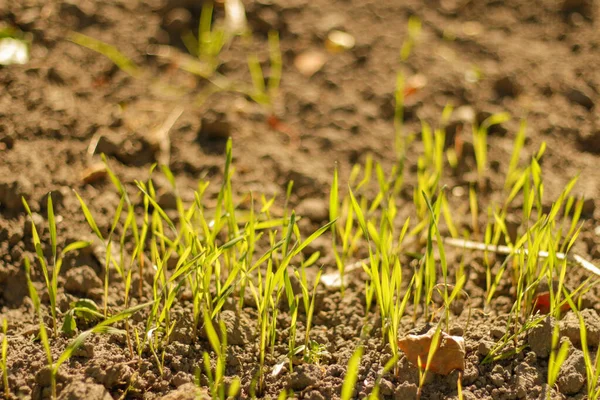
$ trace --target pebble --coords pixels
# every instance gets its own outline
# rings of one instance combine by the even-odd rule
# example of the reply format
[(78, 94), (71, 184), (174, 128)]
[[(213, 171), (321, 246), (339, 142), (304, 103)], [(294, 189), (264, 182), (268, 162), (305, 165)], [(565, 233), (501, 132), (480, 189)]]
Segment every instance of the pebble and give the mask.
[(322, 51), (310, 50), (305, 52), (304, 52), (295, 57), (294, 61), (294, 65), (302, 75), (309, 77), (313, 75), (321, 69), (325, 63), (327, 59), (326, 55)]

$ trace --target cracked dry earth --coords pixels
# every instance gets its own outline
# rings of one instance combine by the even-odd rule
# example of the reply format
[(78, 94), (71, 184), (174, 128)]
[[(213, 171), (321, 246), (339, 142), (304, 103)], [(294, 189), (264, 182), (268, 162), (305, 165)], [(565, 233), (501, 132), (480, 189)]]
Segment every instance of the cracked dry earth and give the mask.
[[(574, 251), (599, 265), (600, 257), (597, 199), (600, 194), (600, 74), (600, 3), (590, 0), (466, 0), (398, 1), (261, 0), (244, 2), (261, 62), (267, 62), (267, 31), (280, 32), (284, 71), (274, 113), (288, 129), (273, 129), (268, 111), (240, 94), (216, 93), (200, 104), (195, 101), (208, 85), (151, 52), (157, 45), (170, 44), (185, 52), (179, 39), (184, 29), (195, 29), (202, 1), (176, 0), (0, 0), (0, 20), (32, 35), (31, 60), (25, 65), (0, 66), (0, 311), (8, 321), (8, 364), (10, 393), (13, 398), (48, 398), (50, 375), (42, 345), (32, 340), (38, 327), (27, 289), (22, 259), (35, 253), (21, 196), (27, 198), (44, 242), (48, 244), (46, 196), (52, 190), (60, 243), (93, 239), (72, 189), (76, 189), (86, 201), (103, 233), (108, 230), (119, 198), (108, 179), (90, 177), (105, 152), (118, 176), (133, 190), (135, 179), (146, 179), (150, 165), (163, 159), (154, 134), (174, 110), (184, 110), (170, 130), (170, 165), (184, 201), (191, 201), (199, 178), (212, 180), (206, 199), (214, 202), (221, 181), (226, 138), (233, 137), (236, 193), (279, 194), (279, 208), (289, 180), (295, 181), (291, 202), (302, 217), (301, 229), (308, 233), (327, 221), (329, 184), (337, 162), (344, 183), (354, 163), (363, 163), (369, 153), (388, 169), (394, 162), (393, 142), (394, 90), (397, 70), (403, 70), (408, 82), (419, 82), (418, 89), (405, 98), (405, 130), (419, 133), (422, 120), (436, 124), (446, 103), (456, 107), (447, 130), (450, 138), (495, 112), (509, 112), (513, 118), (489, 131), (490, 178), (487, 191), (480, 194), (483, 204), (501, 201), (505, 174), (520, 118), (528, 119), (528, 137), (523, 153), (530, 157), (544, 140), (548, 146), (543, 160), (546, 199), (555, 199), (572, 176), (582, 173), (574, 192), (586, 198), (583, 211), (584, 227)], [(577, 319), (570, 311), (558, 322), (549, 317), (520, 341), (528, 346), (517, 355), (485, 366), (480, 362), (504, 333), (513, 294), (510, 281), (502, 281), (489, 311), (474, 312), (466, 330), (467, 310), (463, 305), (453, 309), (450, 334), (465, 335), (467, 364), (463, 376), (464, 399), (586, 398), (585, 370)], [(210, 347), (206, 337), (192, 337), (191, 308), (184, 295), (172, 310), (178, 321), (166, 352), (162, 377), (151, 354), (144, 353), (141, 361), (131, 359), (124, 339), (117, 335), (92, 336), (60, 370), (57, 385), (59, 399), (161, 398), (182, 399), (206, 394), (193, 386), (194, 371)], [(282, 389), (293, 389), (297, 399), (338, 399), (348, 361), (360, 336), (365, 316), (364, 279), (360, 272), (351, 279), (345, 294), (319, 287), (312, 336), (328, 350), (318, 364), (304, 364), (268, 377), (265, 398), (275, 398)], [(257, 367), (256, 306), (249, 298), (240, 314), (233, 302), (222, 313), (228, 336), (227, 379), (238, 375), (242, 382), (241, 399), (249, 396), (250, 383)], [(60, 278), (58, 308), (65, 313), (71, 301), (84, 298), (102, 302), (105, 255), (98, 246), (67, 256)], [(356, 397), (361, 398), (371, 391), (378, 373), (391, 355), (382, 340), (378, 321), (374, 321), (359, 370)], [(146, 71), (138, 80), (126, 74), (105, 57), (66, 40), (72, 29), (116, 46)], [(466, 155), (464, 173), (445, 175), (443, 183), (452, 188), (450, 202), (460, 228), (470, 227), (467, 190), (475, 178), (473, 153)], [(415, 399), (419, 372), (401, 357), (398, 375), (386, 374), (380, 385), (382, 399)], [(481, 255), (448, 250), (451, 264), (465, 263), (469, 278), (465, 288), (475, 310), (483, 308), (485, 275)], [(562, 341), (569, 341), (569, 354), (554, 388), (546, 387), (551, 331), (559, 323)], [(600, 344), (600, 306), (597, 289), (584, 296), (583, 311), (591, 351)], [(422, 399), (457, 399), (457, 371), (447, 376), (429, 374)], [(245, 47), (237, 41), (223, 53), (222, 75), (248, 82)], [(417, 156), (424, 148), (419, 140), (408, 157), (401, 215), (411, 215)], [(422, 32), (408, 61), (400, 64), (398, 56), (410, 15), (422, 20)], [(322, 44), (334, 28), (350, 33), (357, 42), (350, 51), (332, 54)], [(282, 309), (275, 353), (267, 362), (269, 371), (287, 351), (290, 316)], [(167, 180), (155, 178), (159, 204), (173, 215), (176, 203)], [(319, 54), (323, 61), (310, 77), (300, 72), (293, 62), (306, 53)], [(336, 267), (325, 236), (308, 247), (307, 254), (320, 250), (326, 271)], [(119, 308), (124, 284), (115, 277), (109, 291), (110, 306)], [(425, 321), (404, 317), (401, 333), (426, 331)], [(55, 358), (69, 341), (61, 336), (51, 343)], [(589, 276), (574, 269), (568, 280), (575, 285)], [(133, 274), (134, 286), (142, 279), (150, 293), (152, 277)], [(38, 292), (45, 293), (41, 272), (33, 273)], [(144, 325), (144, 315), (135, 314), (131, 323)], [(302, 333), (306, 322), (302, 313), (297, 330)], [(48, 296), (42, 296), (43, 308), (48, 315)], [(87, 152), (94, 141), (95, 156)], [(134, 304), (147, 299), (134, 297)]]

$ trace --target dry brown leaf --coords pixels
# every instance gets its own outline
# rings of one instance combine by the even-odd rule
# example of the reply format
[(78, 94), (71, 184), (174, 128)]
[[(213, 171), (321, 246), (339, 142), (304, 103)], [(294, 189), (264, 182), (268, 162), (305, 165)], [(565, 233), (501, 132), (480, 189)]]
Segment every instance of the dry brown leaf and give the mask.
[[(465, 348), (464, 339), (459, 336), (453, 336), (449, 335), (441, 331), (437, 349), (434, 354), (429, 367), (429, 371), (443, 375), (447, 375), (451, 372), (456, 369), (464, 371)], [(416, 366), (420, 357), (423, 367), (426, 364), (433, 337), (436, 329), (432, 328), (427, 333), (420, 335), (408, 335), (398, 341), (398, 346), (405, 354), (408, 360)]]

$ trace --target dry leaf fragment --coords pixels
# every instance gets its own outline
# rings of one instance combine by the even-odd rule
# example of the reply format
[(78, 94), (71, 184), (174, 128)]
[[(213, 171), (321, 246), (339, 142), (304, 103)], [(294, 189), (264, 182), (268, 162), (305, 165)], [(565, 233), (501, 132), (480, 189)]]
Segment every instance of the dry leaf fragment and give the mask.
[(81, 175), (81, 179), (84, 183), (89, 184), (97, 182), (104, 179), (107, 175), (107, 171), (106, 166), (102, 163), (97, 163), (84, 170)]
[[(429, 371), (443, 375), (447, 375), (451, 372), (456, 369), (464, 371), (465, 366), (464, 362), (465, 356), (465, 345), (463, 337), (457, 336), (451, 336), (444, 332), (440, 332), (440, 336), (437, 348), (431, 360), (429, 367)], [(416, 366), (420, 357), (423, 366), (427, 362), (429, 351), (436, 329), (432, 328), (427, 333), (420, 335), (408, 335), (398, 341), (398, 346), (405, 354), (408, 360)]]
[[(548, 314), (550, 311), (550, 294), (548, 291), (544, 291), (537, 294), (533, 301), (533, 307), (534, 311), (538, 311), (542, 314)], [(565, 312), (571, 309), (569, 303), (564, 303), (560, 308), (561, 312)]]

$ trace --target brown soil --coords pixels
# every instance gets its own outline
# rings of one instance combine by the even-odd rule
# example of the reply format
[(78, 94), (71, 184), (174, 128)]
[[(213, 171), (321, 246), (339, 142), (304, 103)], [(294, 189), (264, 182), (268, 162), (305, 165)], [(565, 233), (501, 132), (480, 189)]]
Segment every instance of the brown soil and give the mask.
[[(196, 78), (147, 53), (157, 44), (179, 45), (180, 24), (196, 25), (200, 2), (165, 0), (48, 1), (44, 0), (0, 1), (0, 19), (34, 35), (29, 64), (0, 68), (0, 308), (9, 323), (9, 390), (17, 397), (40, 398), (49, 396), (49, 375), (42, 346), (32, 340), (37, 323), (27, 291), (22, 258), (35, 252), (20, 196), (27, 198), (36, 219), (45, 220), (47, 192), (53, 191), (61, 244), (93, 237), (71, 189), (77, 190), (92, 209), (101, 230), (108, 230), (119, 198), (106, 178), (85, 185), (79, 175), (100, 160), (86, 153), (92, 139), (102, 136), (95, 151), (107, 154), (116, 173), (132, 187), (135, 179), (147, 179), (149, 166), (159, 157), (151, 135), (176, 107), (185, 109), (171, 130), (170, 166), (187, 201), (201, 176), (215, 181), (210, 196), (214, 196), (221, 180), (226, 137), (233, 137), (236, 191), (283, 195), (288, 181), (294, 180), (293, 203), (305, 218), (302, 227), (307, 233), (328, 219), (328, 188), (336, 162), (345, 181), (353, 163), (363, 162), (368, 153), (387, 167), (394, 161), (393, 95), (397, 71), (426, 78), (426, 85), (406, 99), (406, 130), (419, 133), (421, 119), (436, 123), (447, 102), (480, 120), (490, 113), (508, 111), (514, 118), (490, 133), (491, 195), (482, 194), (483, 205), (501, 191), (519, 118), (528, 119), (527, 158), (546, 140), (548, 149), (543, 161), (547, 199), (555, 199), (572, 176), (582, 173), (575, 192), (588, 198), (583, 212), (588, 221), (575, 250), (590, 260), (600, 261), (600, 238), (593, 232), (599, 214), (594, 205), (600, 193), (600, 123), (596, 107), (600, 102), (600, 6), (592, 0), (509, 0), (371, 1), (285, 0), (246, 2), (248, 17), (264, 62), (268, 30), (279, 30), (285, 69), (274, 113), (288, 129), (274, 129), (268, 124), (269, 111), (241, 95), (218, 93), (199, 106), (193, 102), (204, 87)], [(479, 364), (493, 342), (503, 335), (505, 316), (512, 304), (510, 282), (503, 282), (490, 312), (474, 314), (466, 331), (467, 309), (454, 310), (451, 333), (465, 336), (467, 359), (463, 381), (464, 399), (546, 398), (584, 398), (585, 374), (574, 314), (560, 320), (561, 332), (574, 343), (555, 389), (545, 387), (552, 320), (536, 328), (526, 340), (530, 346), (516, 356), (490, 365)], [(195, 368), (202, 365), (202, 353), (211, 348), (205, 338), (191, 338), (190, 305), (180, 301), (173, 311), (181, 317), (165, 357), (165, 372), (160, 376), (151, 353), (132, 361), (121, 337), (95, 336), (59, 371), (58, 390), (61, 399), (156, 398), (188, 398)], [(274, 397), (284, 388), (293, 389), (298, 398), (321, 399), (338, 398), (350, 356), (358, 341), (365, 317), (363, 284), (356, 278), (341, 299), (339, 292), (319, 290), (313, 335), (329, 352), (318, 365), (306, 364), (268, 379), (266, 397)], [(250, 383), (256, 371), (256, 309), (249, 303), (239, 315), (231, 304), (223, 314), (229, 333), (228, 375), (242, 377), (242, 399), (249, 396)], [(61, 279), (58, 307), (65, 312), (71, 300), (86, 297), (101, 302), (104, 275), (98, 251), (85, 251), (66, 260)], [(323, 42), (331, 28), (347, 31), (357, 39), (352, 51), (326, 55), (326, 64), (310, 78), (299, 73), (292, 62), (296, 56), (308, 50), (324, 51)], [(152, 75), (133, 79), (101, 55), (65, 40), (70, 29), (113, 44)], [(356, 395), (362, 398), (370, 392), (378, 373), (389, 357), (376, 320), (360, 368)], [(399, 376), (386, 375), (381, 388), (382, 398), (415, 399), (419, 372), (402, 357)], [(446, 377), (430, 375), (422, 399), (457, 398), (456, 372)], [(482, 306), (484, 274), (477, 254), (465, 254), (471, 277), (466, 287), (475, 308)], [(225, 51), (221, 73), (234, 79), (249, 80), (241, 43)], [(406, 21), (413, 14), (424, 22), (421, 36), (407, 63), (399, 63), (399, 51), (406, 34)], [(598, 345), (600, 304), (592, 291), (585, 312), (592, 349)], [(267, 364), (269, 372), (286, 350), (289, 316), (284, 311), (280, 318), (279, 342)], [(460, 226), (469, 226), (468, 199), (458, 196), (450, 200)], [(405, 215), (410, 213), (417, 150), (409, 155)], [(445, 177), (448, 187), (468, 187), (472, 174)], [(122, 282), (110, 287), (111, 306), (118, 308), (122, 295)], [(335, 268), (325, 240), (312, 246), (324, 253), (325, 268)], [(423, 322), (406, 318), (402, 331), (426, 329)], [(68, 339), (53, 340), (53, 352), (60, 353)], [(182, 89), (175, 93), (157, 85), (156, 80)], [(163, 207), (173, 208), (173, 199), (164, 194)], [(41, 294), (43, 277), (37, 271), (34, 278)], [(449, 260), (457, 263), (463, 255), (453, 252)], [(167, 193), (168, 182), (155, 182)], [(178, 13), (183, 16), (179, 24), (171, 21)], [(575, 282), (586, 277), (577, 271)]]

